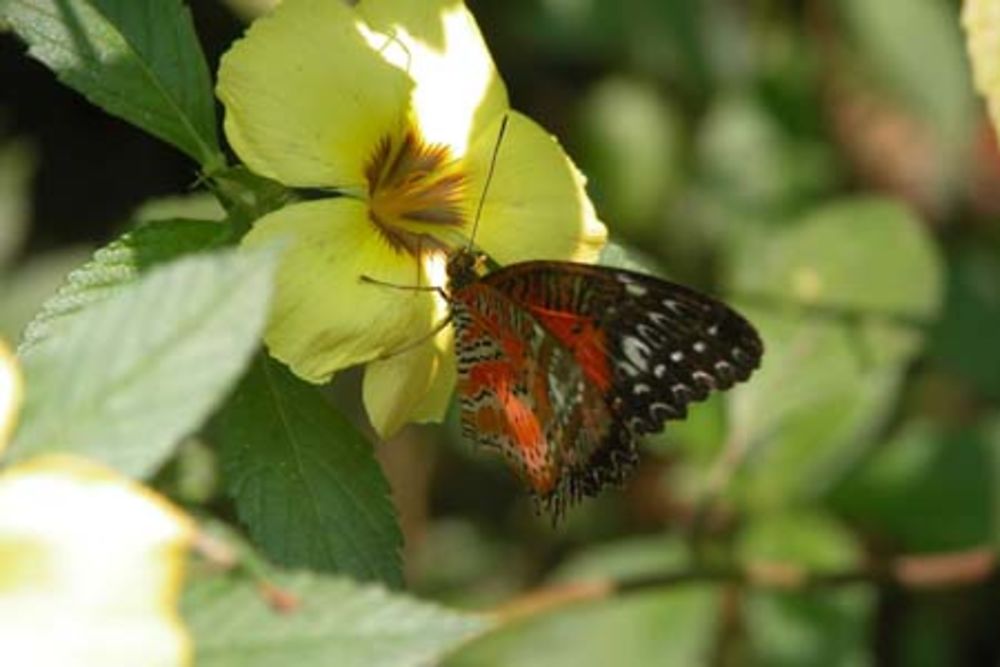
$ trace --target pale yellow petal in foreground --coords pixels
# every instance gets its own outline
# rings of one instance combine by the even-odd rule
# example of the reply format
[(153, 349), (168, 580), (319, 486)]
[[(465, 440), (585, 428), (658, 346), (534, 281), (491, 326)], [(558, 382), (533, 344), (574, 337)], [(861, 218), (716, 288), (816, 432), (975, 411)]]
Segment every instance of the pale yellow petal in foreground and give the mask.
[(13, 430), (22, 399), (22, 383), (20, 374), (15, 358), (5, 344), (0, 340), (0, 454), (2, 454)]
[(0, 476), (0, 648), (3, 664), (39, 667), (170, 667), (191, 664), (191, 644), (176, 611), (186, 552), (195, 531), (190, 519), (156, 494), (102, 466), (69, 457), (43, 457), (9, 469)]
[(474, 18), (461, 0), (362, 0), (357, 9), (373, 29), (391, 37), (390, 41), (377, 44), (385, 56), (409, 74), (415, 85), (412, 95), (412, 107), (416, 122), (426, 142), (449, 145), (454, 155), (464, 155), (472, 138), (508, 107), (507, 94)]
[(976, 87), (987, 100), (994, 131), (1000, 133), (1000, 4), (995, 0), (966, 0), (963, 7), (962, 22), (966, 31), (967, 41)]
[(449, 327), (433, 340), (429, 340), (415, 348), (384, 360), (374, 361), (366, 365), (363, 386), (363, 398), (366, 411), (373, 426), (382, 439), (390, 438), (408, 422), (440, 422), (447, 411), (456, 376), (454, 351), (451, 343), (453, 331)]
[[(606, 242), (607, 230), (598, 219), (585, 190), (585, 180), (555, 139), (532, 120), (517, 112), (510, 112), (507, 132), (500, 146), (493, 177), (484, 201), (482, 215), (475, 242), (501, 264), (536, 259), (557, 259), (593, 262)], [(482, 191), (499, 124), (498, 118), (493, 127), (486, 130), (470, 148), (466, 163), (470, 178), (469, 192), (477, 193)], [(468, 202), (468, 214), (471, 220), (479, 195)]]
[(415, 333), (429, 330), (428, 320), (436, 308), (437, 296), (430, 293), (369, 284), (362, 281), (362, 275), (401, 286), (429, 285), (425, 270), (413, 256), (394, 250), (369, 220), (365, 203), (351, 199), (341, 198), (290, 205), (259, 220), (242, 242), (248, 247), (285, 244), (277, 278), (276, 295), (265, 339), (271, 354), (288, 365), (299, 377), (317, 383), (326, 381), (337, 370), (372, 359), (412, 341)]
[(293, 186), (363, 186), (364, 167), (381, 138), (398, 133), (407, 115), (410, 80), (404, 73), (384, 60), (362, 36), (359, 16), (343, 2), (324, 0), (286, 0), (270, 14), (257, 20), (221, 60), (217, 92), (225, 107), (225, 131), (235, 152), (253, 171)]

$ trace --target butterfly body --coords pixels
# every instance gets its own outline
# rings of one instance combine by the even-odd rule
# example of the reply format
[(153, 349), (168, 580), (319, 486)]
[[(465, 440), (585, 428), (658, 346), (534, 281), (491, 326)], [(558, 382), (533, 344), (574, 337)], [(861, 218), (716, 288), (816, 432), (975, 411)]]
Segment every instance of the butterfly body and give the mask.
[(684, 418), (687, 404), (747, 378), (758, 365), (764, 347), (752, 326), (728, 306), (688, 288), (639, 273), (571, 262), (537, 261), (518, 263), (484, 274), (481, 257), (463, 249), (449, 259), (449, 298), (455, 330), (463, 434), (483, 445), (500, 451), (523, 477), (537, 497), (557, 513), (579, 497), (594, 495), (605, 485), (620, 482), (637, 460), (635, 437), (662, 429), (664, 420)]

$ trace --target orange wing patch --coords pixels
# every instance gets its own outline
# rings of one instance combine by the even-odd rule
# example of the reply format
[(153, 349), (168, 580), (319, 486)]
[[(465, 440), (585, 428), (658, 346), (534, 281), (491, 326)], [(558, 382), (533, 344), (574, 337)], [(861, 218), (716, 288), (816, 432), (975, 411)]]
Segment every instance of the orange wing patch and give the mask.
[(588, 379), (602, 391), (608, 391), (612, 382), (612, 371), (609, 361), (605, 333), (591, 318), (568, 312), (561, 312), (540, 308), (528, 308), (550, 332), (555, 337), (573, 353), (574, 357)]
[(557, 480), (557, 471), (548, 455), (547, 441), (540, 418), (532, 408), (528, 397), (521, 397), (515, 389), (516, 368), (506, 360), (478, 363), (461, 382), (459, 389), (461, 396), (479, 397), (463, 408), (463, 426), (478, 434), (488, 434), (490, 444), (497, 446), (506, 456), (514, 462), (535, 492), (544, 495), (552, 490)]

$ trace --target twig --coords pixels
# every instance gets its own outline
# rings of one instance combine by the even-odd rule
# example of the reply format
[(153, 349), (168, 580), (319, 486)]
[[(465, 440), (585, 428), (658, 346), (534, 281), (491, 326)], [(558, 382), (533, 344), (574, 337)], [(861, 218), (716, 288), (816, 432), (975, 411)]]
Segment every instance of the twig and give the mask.
[(882, 563), (874, 562), (859, 567), (840, 570), (814, 571), (795, 564), (776, 562), (754, 562), (741, 567), (697, 567), (647, 576), (621, 579), (601, 579), (544, 588), (528, 593), (493, 609), (490, 613), (502, 622), (510, 622), (574, 604), (603, 600), (614, 596), (667, 588), (693, 583), (728, 583), (756, 589), (795, 592), (820, 590), (865, 584), (894, 585), (916, 590), (954, 587), (977, 583), (991, 575), (997, 564), (997, 554), (987, 546), (963, 551), (934, 554), (901, 556)]

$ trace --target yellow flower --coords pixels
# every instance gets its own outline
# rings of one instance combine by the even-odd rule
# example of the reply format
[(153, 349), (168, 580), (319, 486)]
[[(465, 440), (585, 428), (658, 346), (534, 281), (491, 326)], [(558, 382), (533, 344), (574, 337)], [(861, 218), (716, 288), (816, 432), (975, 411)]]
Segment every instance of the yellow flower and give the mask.
[(14, 357), (4, 342), (0, 340), (0, 454), (3, 453), (13, 429), (22, 399), (22, 385), (21, 376)]
[[(194, 537), (194, 522), (162, 497), (100, 465), (71, 456), (53, 455), (38, 457), (4, 470), (0, 476), (0, 641), (4, 664), (40, 667), (154, 665), (158, 667), (181, 667), (192, 663), (192, 646), (177, 610), (187, 552)], [(4, 343), (0, 340), (0, 453), (16, 423), (22, 388), (18, 365)]]
[(995, 131), (1000, 132), (1000, 5), (992, 0), (966, 0), (963, 6), (962, 22), (966, 32), (967, 45), (977, 90), (987, 99), (991, 118)]
[(243, 243), (253, 247), (283, 238), (287, 248), (279, 271), (276, 303), (265, 339), (272, 354), (307, 381), (322, 382), (343, 367), (366, 362), (364, 400), (375, 428), (385, 436), (409, 421), (440, 420), (455, 380), (450, 329), (401, 354), (393, 354), (429, 333), (448, 311), (435, 293), (393, 289), (361, 282), (361, 275), (400, 285), (444, 285), (444, 252), (468, 238), (502, 117), (510, 119), (474, 241), (501, 264), (539, 258), (594, 260), (607, 235), (585, 193), (583, 179), (555, 140), (532, 120), (509, 109), (506, 92), (474, 20), (462, 2), (455, 0), (363, 0), (353, 7), (338, 0), (286, 0), (269, 15), (258, 20), (222, 59), (217, 92), (225, 107), (225, 131), (234, 150), (252, 170), (290, 186), (326, 189), (343, 195), (292, 205), (259, 219)]
[(187, 553), (194, 536), (194, 521), (157, 494), (103, 466), (73, 456), (42, 456), (4, 470), (0, 477), (0, 642), (5, 664), (44, 667), (122, 667), (140, 664), (161, 667), (179, 667), (192, 664), (192, 644), (177, 610)]

